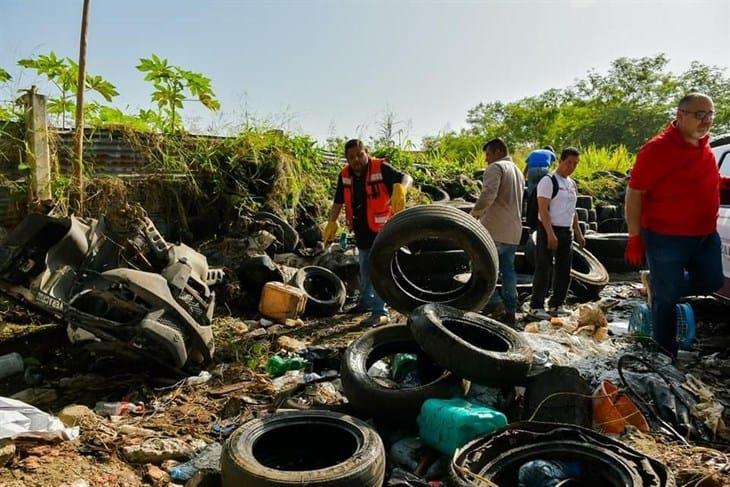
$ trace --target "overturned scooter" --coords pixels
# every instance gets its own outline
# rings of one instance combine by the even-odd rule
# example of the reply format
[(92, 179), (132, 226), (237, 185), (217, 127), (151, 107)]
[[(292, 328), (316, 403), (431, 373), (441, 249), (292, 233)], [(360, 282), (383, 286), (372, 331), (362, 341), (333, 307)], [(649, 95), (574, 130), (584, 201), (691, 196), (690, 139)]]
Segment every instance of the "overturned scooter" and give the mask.
[(205, 257), (185, 245), (171, 245), (166, 242), (149, 219), (139, 220), (126, 235), (116, 235), (107, 229), (104, 219), (57, 218), (31, 213), (0, 243), (0, 293), (69, 325), (69, 337), (74, 341), (89, 341), (95, 348), (122, 354), (140, 356), (161, 363), (169, 369), (194, 368), (211, 361), (214, 345), (210, 322), (213, 312), (215, 296), (208, 287), (219, 280), (222, 273), (209, 269)]

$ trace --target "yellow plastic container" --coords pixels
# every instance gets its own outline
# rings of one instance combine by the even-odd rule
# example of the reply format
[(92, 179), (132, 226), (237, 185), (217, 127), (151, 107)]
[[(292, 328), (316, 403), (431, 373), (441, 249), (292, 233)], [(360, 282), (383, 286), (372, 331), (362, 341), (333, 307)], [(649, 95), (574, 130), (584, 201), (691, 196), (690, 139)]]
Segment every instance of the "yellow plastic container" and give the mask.
[(282, 322), (287, 319), (294, 319), (303, 313), (307, 299), (305, 292), (299, 288), (278, 282), (268, 282), (264, 286), (259, 304), (259, 312), (267, 318), (280, 322)]

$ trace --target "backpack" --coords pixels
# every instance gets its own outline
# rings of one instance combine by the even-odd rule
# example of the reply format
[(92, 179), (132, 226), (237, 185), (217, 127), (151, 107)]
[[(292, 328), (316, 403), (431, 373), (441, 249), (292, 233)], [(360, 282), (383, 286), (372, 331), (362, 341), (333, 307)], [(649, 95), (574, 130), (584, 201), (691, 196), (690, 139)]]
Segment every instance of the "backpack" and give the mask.
[[(539, 211), (537, 197), (537, 185), (529, 195), (527, 203), (526, 216), (525, 215), (526, 225), (532, 230), (538, 229), (539, 221), (538, 215)], [(558, 182), (554, 174), (550, 174), (545, 177), (550, 177), (553, 185), (551, 200), (556, 197), (559, 191), (559, 187)]]

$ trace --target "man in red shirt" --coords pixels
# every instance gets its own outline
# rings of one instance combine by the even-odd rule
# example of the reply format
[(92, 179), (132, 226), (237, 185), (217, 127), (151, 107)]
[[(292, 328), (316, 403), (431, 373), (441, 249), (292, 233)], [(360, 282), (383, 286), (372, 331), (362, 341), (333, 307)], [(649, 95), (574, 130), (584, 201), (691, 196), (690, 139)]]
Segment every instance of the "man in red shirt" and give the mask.
[(713, 101), (709, 96), (699, 93), (690, 93), (679, 101), (675, 119), (659, 134), (647, 142), (638, 153), (626, 193), (626, 218), (629, 234), (625, 257), (630, 264), (641, 265), (645, 256), (650, 270), (653, 337), (667, 354), (675, 358), (678, 350), (677, 340), (676, 305), (682, 296), (708, 294), (717, 290), (723, 285), (720, 239), (716, 229), (720, 200), (720, 179), (717, 163), (709, 145), (709, 133), (715, 114)]

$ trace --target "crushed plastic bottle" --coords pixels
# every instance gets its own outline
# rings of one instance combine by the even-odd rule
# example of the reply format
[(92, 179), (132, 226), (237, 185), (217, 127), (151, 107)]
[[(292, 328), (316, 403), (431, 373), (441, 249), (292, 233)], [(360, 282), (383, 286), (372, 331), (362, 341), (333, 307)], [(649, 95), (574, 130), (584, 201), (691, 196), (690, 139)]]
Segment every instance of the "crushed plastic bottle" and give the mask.
[(101, 401), (96, 403), (94, 410), (97, 414), (104, 416), (121, 416), (129, 414), (141, 414), (145, 412), (145, 408), (144, 403), (141, 402), (133, 403), (125, 401), (113, 402), (107, 402)]
[(291, 370), (299, 370), (305, 367), (306, 363), (302, 358), (298, 357), (285, 358), (278, 355), (274, 355), (268, 359), (266, 366), (266, 370), (269, 375), (273, 377), (278, 377)]
[(185, 482), (192, 478), (198, 471), (204, 469), (209, 470), (220, 471), (220, 461), (222, 446), (220, 443), (215, 442), (208, 445), (201, 450), (190, 460), (174, 467), (169, 471), (171, 479), (176, 482)]
[(537, 459), (526, 463), (519, 468), (518, 475), (518, 487), (554, 487), (566, 480), (580, 477), (582, 472), (581, 464), (578, 462), (567, 462), (555, 460), (549, 461)]

